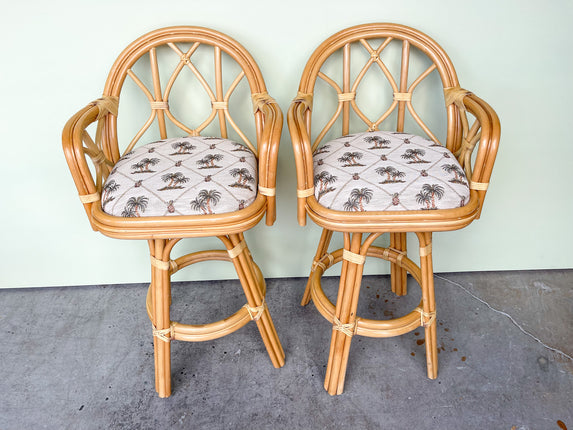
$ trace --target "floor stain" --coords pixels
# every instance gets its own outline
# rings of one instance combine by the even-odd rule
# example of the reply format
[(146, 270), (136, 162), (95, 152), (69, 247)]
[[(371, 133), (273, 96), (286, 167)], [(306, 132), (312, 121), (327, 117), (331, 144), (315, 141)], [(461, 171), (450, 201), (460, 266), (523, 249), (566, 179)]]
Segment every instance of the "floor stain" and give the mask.
[(567, 428), (563, 421), (559, 420), (557, 420), (557, 425), (561, 428), (559, 429), (566, 430), (567, 430)]
[(423, 345), (425, 343), (425, 339), (419, 339), (416, 341), (417, 345)]

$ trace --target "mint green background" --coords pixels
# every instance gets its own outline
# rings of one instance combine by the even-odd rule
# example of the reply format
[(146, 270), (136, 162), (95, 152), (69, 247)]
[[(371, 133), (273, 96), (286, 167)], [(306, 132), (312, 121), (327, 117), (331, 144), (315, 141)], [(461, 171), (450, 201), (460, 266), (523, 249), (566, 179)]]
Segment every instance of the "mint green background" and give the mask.
[[(494, 107), (502, 121), (501, 145), (482, 219), (461, 231), (435, 234), (435, 271), (460, 271), (573, 268), (573, 200), (571, 193), (573, 166), (573, 144), (571, 136), (573, 86), (573, 2), (567, 1), (414, 1), (251, 1), (83, 1), (59, 0), (54, 1), (2, 2), (0, 33), (3, 42), (0, 64), (0, 139), (2, 150), (0, 214), (0, 287), (20, 287), (139, 282), (150, 279), (146, 242), (114, 240), (91, 231), (61, 151), (61, 132), (66, 120), (77, 110), (100, 95), (109, 68), (120, 51), (135, 38), (155, 28), (179, 24), (205, 25), (231, 35), (249, 49), (261, 67), (270, 94), (277, 100), (285, 113), (296, 92), (303, 65), (317, 45), (333, 33), (348, 26), (368, 22), (394, 22), (416, 27), (433, 37), (446, 49), (455, 64), (462, 86), (475, 92)], [(266, 277), (306, 276), (320, 232), (311, 222), (305, 229), (296, 224), (295, 177), (291, 145), (285, 123), (280, 152), (278, 196), (279, 219), (273, 228), (260, 225), (246, 235), (253, 253)], [(177, 275), (177, 279), (217, 279), (234, 276), (227, 263), (207, 263)], [(179, 247), (188, 250), (209, 242), (202, 239)], [(386, 272), (387, 266), (372, 263), (367, 270)]]

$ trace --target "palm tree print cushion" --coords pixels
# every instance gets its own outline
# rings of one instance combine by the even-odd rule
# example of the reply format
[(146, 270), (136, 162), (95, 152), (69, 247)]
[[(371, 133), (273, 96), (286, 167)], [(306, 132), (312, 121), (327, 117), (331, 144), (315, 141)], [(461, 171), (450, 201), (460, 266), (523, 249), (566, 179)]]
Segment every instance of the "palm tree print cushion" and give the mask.
[(105, 183), (102, 191), (101, 202), (103, 211), (113, 216), (130, 217), (196, 215), (232, 212), (244, 208), (253, 202), (257, 193), (257, 161), (253, 153), (245, 146), (227, 139), (200, 136), (167, 139), (141, 146), (121, 158), (115, 166)]
[(331, 209), (343, 211), (387, 211), (448, 209), (465, 205), (469, 200), (469, 190), (468, 181), (460, 165), (453, 154), (446, 148), (427, 139), (412, 134), (376, 131), (343, 136), (320, 146), (313, 155), (315, 196), (320, 204)]

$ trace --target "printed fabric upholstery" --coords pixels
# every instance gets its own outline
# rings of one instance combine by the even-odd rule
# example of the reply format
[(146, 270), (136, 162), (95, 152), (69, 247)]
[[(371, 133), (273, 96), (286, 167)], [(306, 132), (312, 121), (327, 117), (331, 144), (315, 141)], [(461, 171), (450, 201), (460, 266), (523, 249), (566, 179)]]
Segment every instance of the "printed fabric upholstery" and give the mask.
[(464, 206), (469, 200), (469, 191), (468, 182), (463, 170), (453, 154), (443, 146), (422, 137), (404, 133), (376, 131), (344, 136), (319, 146), (313, 155), (315, 196), (320, 204), (331, 209), (343, 211), (389, 211), (446, 209)]
[(180, 215), (197, 215), (232, 212), (244, 208), (253, 202), (257, 193), (257, 161), (255, 155), (244, 145), (222, 138), (200, 136), (167, 139), (141, 146), (123, 156), (117, 163), (104, 184), (101, 201), (103, 211), (111, 215), (125, 217), (175, 216)]

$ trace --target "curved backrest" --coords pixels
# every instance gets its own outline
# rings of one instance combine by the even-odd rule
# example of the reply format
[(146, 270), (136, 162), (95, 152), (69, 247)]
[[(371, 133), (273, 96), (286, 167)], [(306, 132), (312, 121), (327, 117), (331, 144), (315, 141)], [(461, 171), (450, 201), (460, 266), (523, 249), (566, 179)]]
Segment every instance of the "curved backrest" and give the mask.
[[(114, 64), (108, 77), (103, 94), (108, 97), (119, 98), (119, 116), (107, 115), (102, 145), (104, 152), (112, 162), (116, 162), (122, 154), (130, 151), (147, 134), (152, 137), (146, 141), (186, 135), (212, 135), (241, 141), (257, 154), (257, 142), (262, 132), (262, 118), (256, 107), (258, 102), (266, 97), (266, 88), (258, 67), (249, 53), (237, 42), (225, 35), (214, 30), (198, 27), (180, 26), (160, 29), (146, 34), (129, 45), (120, 55)], [(127, 118), (131, 128), (126, 134), (131, 134), (127, 138), (120, 136), (122, 146), (118, 145), (118, 119)], [(255, 103), (255, 122), (250, 117), (250, 126), (254, 131), (249, 138), (240, 119), (244, 120), (245, 112), (252, 113), (253, 107), (251, 103)], [(124, 104), (128, 105), (129, 112), (124, 115)]]
[[(317, 126), (312, 141), (312, 151), (316, 149), (325, 136), (332, 131), (336, 135), (345, 135), (355, 131), (376, 130), (407, 131), (409, 125), (426, 135), (436, 142), (444, 144), (453, 152), (459, 148), (461, 137), (459, 119), (454, 105), (445, 106), (442, 89), (459, 87), (456, 72), (448, 56), (439, 45), (423, 33), (408, 27), (396, 24), (381, 23), (355, 26), (336, 33), (321, 44), (314, 52), (307, 63), (300, 82), (298, 99), (307, 100), (321, 116), (326, 108), (329, 112), (324, 119), (325, 124)], [(417, 106), (430, 112), (440, 105), (447, 118), (446, 142), (442, 142), (418, 112)], [(442, 104), (430, 103), (427, 81), (434, 87), (440, 87), (438, 93)], [(309, 110), (306, 114), (309, 127), (316, 114)]]

